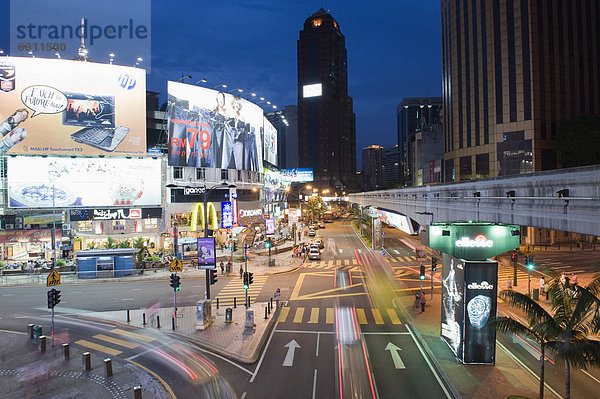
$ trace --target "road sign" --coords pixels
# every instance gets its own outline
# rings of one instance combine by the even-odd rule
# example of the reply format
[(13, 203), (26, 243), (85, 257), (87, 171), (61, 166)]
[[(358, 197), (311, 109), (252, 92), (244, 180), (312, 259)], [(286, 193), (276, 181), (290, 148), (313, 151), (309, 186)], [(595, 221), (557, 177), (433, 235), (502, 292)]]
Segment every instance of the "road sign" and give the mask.
[(47, 287), (54, 286), (61, 284), (61, 279), (60, 275), (56, 270), (52, 270), (52, 272), (48, 275), (47, 280)]
[(177, 258), (175, 258), (170, 264), (170, 272), (181, 272), (182, 270), (182, 262)]
[(426, 261), (427, 259), (426, 255), (425, 250), (421, 249), (415, 249), (416, 262), (417, 261)]
[(525, 247), (524, 252), (525, 255), (532, 255), (532, 249), (530, 245), (528, 243)]
[(385, 232), (382, 231), (381, 234), (382, 237), (385, 237)]

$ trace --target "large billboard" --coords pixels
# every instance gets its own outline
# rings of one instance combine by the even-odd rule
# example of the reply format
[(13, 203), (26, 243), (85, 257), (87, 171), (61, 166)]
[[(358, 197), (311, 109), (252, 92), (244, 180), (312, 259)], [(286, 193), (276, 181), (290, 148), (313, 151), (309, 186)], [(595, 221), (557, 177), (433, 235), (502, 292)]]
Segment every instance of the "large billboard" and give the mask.
[(284, 175), (288, 176), (291, 180), (291, 182), (312, 182), (314, 177), (313, 176), (313, 168), (295, 168), (293, 169), (283, 169), (282, 171)]
[(463, 339), (464, 317), (464, 288), (465, 268), (464, 261), (443, 253), (442, 278), (442, 295), (441, 318), (441, 336), (460, 360), (463, 360)]
[(141, 156), (146, 154), (146, 142), (145, 71), (141, 69), (104, 64), (56, 59), (0, 57), (0, 153), (36, 155), (106, 155)]
[(398, 229), (407, 233), (407, 234), (414, 235), (414, 230), (412, 224), (410, 220), (407, 216), (395, 213), (377, 209), (377, 212), (381, 221)]
[(273, 125), (265, 117), (263, 121), (264, 127), (264, 160), (275, 166), (278, 166), (277, 155), (278, 155), (277, 148), (278, 150), (277, 131)]
[(168, 128), (169, 132), (168, 159), (169, 166), (183, 166), (246, 170), (260, 172), (262, 168), (264, 119), (262, 110), (259, 106), (237, 96), (205, 88), (174, 82), (168, 82)]
[(157, 159), (81, 158), (46, 157), (8, 157), (7, 162), (7, 176), (9, 207), (16, 208), (91, 207), (124, 206), (161, 206), (161, 161)]

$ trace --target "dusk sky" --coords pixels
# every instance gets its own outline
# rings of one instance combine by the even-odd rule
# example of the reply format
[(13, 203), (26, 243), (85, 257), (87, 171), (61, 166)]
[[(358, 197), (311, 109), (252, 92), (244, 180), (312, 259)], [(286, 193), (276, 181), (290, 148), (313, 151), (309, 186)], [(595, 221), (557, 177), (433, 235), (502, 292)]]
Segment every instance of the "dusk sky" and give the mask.
[[(161, 101), (166, 101), (166, 80), (178, 80), (184, 74), (193, 76), (185, 83), (194, 83), (203, 78), (209, 79), (206, 86), (212, 87), (224, 82), (231, 88), (240, 87), (249, 92), (253, 91), (269, 99), (280, 107), (297, 103), (297, 61), (296, 44), (305, 19), (322, 7), (330, 12), (338, 22), (345, 37), (348, 56), (349, 95), (353, 98), (357, 130), (357, 154), (359, 161), (362, 148), (371, 144), (388, 146), (397, 144), (396, 131), (396, 107), (403, 97), (441, 96), (441, 55), (440, 0), (381, 0), (377, 1), (341, 0), (328, 1), (314, 0), (234, 0), (214, 1), (173, 0), (169, 1), (152, 1), (152, 70), (148, 77), (147, 89), (162, 93)], [(3, 13), (0, 17), (0, 48), (9, 49), (9, 13)], [(106, 55), (89, 54), (94, 61), (108, 62)], [(117, 53), (116, 64), (126, 57)], [(62, 57), (73, 58), (74, 54)]]

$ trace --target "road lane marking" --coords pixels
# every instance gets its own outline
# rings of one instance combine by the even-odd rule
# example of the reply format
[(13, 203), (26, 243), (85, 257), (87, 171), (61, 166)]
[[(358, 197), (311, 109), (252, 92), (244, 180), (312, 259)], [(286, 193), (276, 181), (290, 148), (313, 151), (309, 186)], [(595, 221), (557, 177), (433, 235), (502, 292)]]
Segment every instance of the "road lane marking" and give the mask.
[(394, 253), (398, 255), (401, 253), (397, 250), (393, 250)]
[(317, 324), (319, 320), (319, 308), (312, 308), (311, 311), (310, 320), (309, 318), (309, 323)]
[(133, 298), (125, 298), (121, 300), (125, 301), (132, 301), (136, 299)]
[(289, 307), (285, 307), (281, 309), (278, 319), (278, 322), (280, 322), (284, 323), (286, 320), (289, 313), (290, 309)]
[(600, 380), (599, 380), (586, 371), (585, 370), (581, 370), (582, 372), (595, 381), (595, 382), (600, 383)]
[(14, 294), (12, 293), (8, 294), (2, 294), (3, 297), (14, 296)]
[(371, 309), (373, 316), (375, 320), (376, 324), (384, 324), (383, 318), (382, 317), (378, 309), (374, 308), (372, 309)]
[(314, 370), (313, 386), (312, 395), (312, 399), (315, 399), (316, 391), (317, 373), (317, 369)]
[(71, 292), (71, 294), (79, 294), (84, 292), (82, 291), (75, 291)]
[(73, 343), (75, 343), (75, 344), (101, 352), (106, 353), (113, 356), (117, 356), (123, 352), (109, 347), (108, 347), (85, 340), (79, 340)]
[(334, 322), (334, 309), (332, 308), (326, 308), (326, 324), (333, 324)]
[(367, 324), (366, 314), (365, 313), (364, 309), (360, 308), (357, 308), (355, 309), (359, 323), (360, 324)]
[(295, 323), (301, 323), (303, 318), (304, 311), (304, 307), (298, 307), (296, 310), (293, 321)]
[(316, 349), (316, 351), (315, 356), (318, 357), (319, 353), (319, 346), (320, 338), (320, 334), (317, 334)]
[(151, 342), (155, 341), (155, 338), (142, 335), (128, 331), (117, 328), (112, 330), (111, 331), (111, 332), (119, 335), (125, 336), (129, 338), (146, 342)]
[[(267, 352), (274, 333), (276, 330), (279, 323), (279, 321), (277, 321), (271, 333), (263, 350), (259, 361), (256, 367), (252, 376), (249, 381), (250, 383), (254, 382), (255, 379), (259, 371), (265, 356)], [(288, 308), (283, 308), (282, 310), (286, 309), (290, 309)]]
[(134, 349), (139, 346), (139, 344), (128, 341), (127, 341), (112, 337), (102, 334), (98, 334), (93, 336), (93, 338), (99, 339), (113, 344), (131, 349)]
[(132, 288), (131, 291), (139, 291), (142, 289), (138, 288)]
[(340, 247), (339, 252), (340, 254), (344, 252), (343, 251)]
[(388, 342), (387, 346), (385, 347), (385, 351), (390, 351), (390, 352), (395, 369), (406, 369), (405, 365), (400, 356), (398, 352), (402, 350), (402, 349), (391, 342)]
[(284, 348), (288, 348), (284, 361), (282, 365), (284, 367), (292, 367), (294, 362), (295, 350), (301, 348), (299, 344), (294, 340), (296, 339), (292, 339), (288, 344), (284, 345)]
[(350, 265), (350, 261), (351, 260), (347, 259), (345, 260), (344, 261), (344, 265), (348, 266)]
[(402, 324), (397, 315), (394, 309), (388, 307), (387, 312), (393, 324), (397, 325)]
[(300, 330), (295, 330), (279, 329), (279, 330), (274, 331), (279, 333), (298, 334), (329, 334), (333, 335), (336, 334), (335, 331), (320, 331)]
[(163, 378), (153, 371), (142, 365), (132, 360), (126, 359), (125, 360), (127, 361), (146, 371), (151, 374), (158, 379), (163, 386), (169, 393), (171, 396), (171, 398), (176, 399), (176, 396), (171, 388), (168, 384)]

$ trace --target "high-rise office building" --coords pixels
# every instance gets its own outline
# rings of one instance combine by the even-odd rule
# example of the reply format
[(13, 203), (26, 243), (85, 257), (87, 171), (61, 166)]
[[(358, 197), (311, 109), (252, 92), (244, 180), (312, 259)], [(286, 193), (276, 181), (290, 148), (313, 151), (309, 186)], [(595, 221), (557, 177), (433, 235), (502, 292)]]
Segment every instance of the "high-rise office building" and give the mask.
[(362, 180), (363, 178), (362, 187), (363, 191), (367, 191), (378, 190), (382, 188), (383, 184), (382, 161), (382, 147), (377, 145), (372, 145), (362, 149)]
[(347, 68), (347, 56), (344, 37), (336, 20), (324, 10), (320, 9), (306, 20), (297, 43), (298, 61), (298, 151), (300, 168), (314, 168), (314, 186), (322, 188), (328, 187), (346, 189), (356, 187), (356, 137), (352, 98), (348, 95)]
[(384, 188), (392, 188), (392, 186), (396, 187), (400, 184), (399, 165), (399, 146), (395, 144), (395, 146), (383, 148), (382, 153), (382, 184)]
[(561, 166), (554, 140), (561, 123), (581, 115), (600, 115), (600, 25), (600, 2), (593, 0), (566, 1), (562, 0), (441, 0), (443, 77), (442, 82), (445, 134), (445, 181), (456, 181), (483, 177), (515, 174), (552, 169)]

